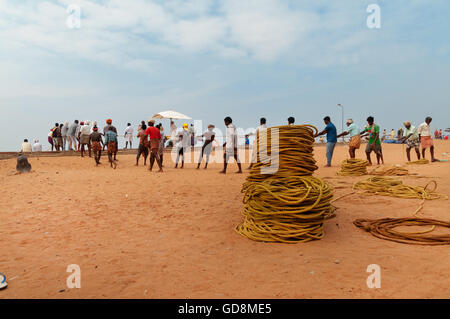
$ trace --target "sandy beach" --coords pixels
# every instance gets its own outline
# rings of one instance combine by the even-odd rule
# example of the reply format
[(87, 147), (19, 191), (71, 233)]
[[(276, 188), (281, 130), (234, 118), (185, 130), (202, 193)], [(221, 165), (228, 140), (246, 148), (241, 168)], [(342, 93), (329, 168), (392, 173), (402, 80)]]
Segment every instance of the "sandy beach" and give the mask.
[[(314, 242), (292, 245), (254, 242), (237, 234), (233, 229), (241, 221), (242, 201), (241, 187), (247, 174), (235, 175), (236, 164), (230, 164), (228, 175), (219, 174), (222, 164), (211, 164), (208, 170), (195, 170), (195, 164), (187, 164), (183, 170), (175, 170), (169, 156), (165, 157), (165, 173), (148, 172), (144, 166), (134, 167), (135, 155), (119, 155), (119, 166), (115, 171), (107, 165), (107, 157), (102, 158), (103, 165), (95, 168), (94, 159), (75, 157), (53, 157), (29, 158), (34, 170), (28, 174), (15, 175), (16, 159), (0, 160), (0, 228), (2, 253), (0, 257), (0, 271), (7, 276), (8, 288), (0, 291), (0, 298), (388, 298), (450, 298), (450, 250), (448, 246), (415, 246), (381, 240), (355, 227), (352, 223), (357, 218), (410, 217), (421, 201), (376, 196), (368, 197), (353, 195), (336, 202), (337, 217), (325, 223), (325, 238)], [(315, 174), (336, 186), (335, 197), (351, 192), (352, 184), (365, 177), (336, 177), (339, 163), (348, 157), (347, 146), (337, 146), (332, 168), (325, 168), (325, 147), (317, 146), (314, 153), (320, 168)], [(404, 165), (412, 172), (429, 178), (401, 177), (407, 184), (424, 186), (429, 180), (437, 180), (439, 193), (450, 195), (450, 164), (444, 162), (425, 165)], [(420, 216), (450, 221), (450, 200), (427, 201)], [(405, 164), (406, 158), (402, 145), (383, 145), (386, 164)], [(370, 263), (381, 266), (381, 289), (369, 289), (365, 283), (369, 274), (365, 271)], [(66, 286), (67, 268), (72, 263), (81, 267), (81, 289), (70, 289)], [(439, 140), (436, 144), (436, 158), (449, 159), (442, 153), (450, 153), (450, 143)], [(357, 158), (366, 158), (362, 148), (357, 153)]]

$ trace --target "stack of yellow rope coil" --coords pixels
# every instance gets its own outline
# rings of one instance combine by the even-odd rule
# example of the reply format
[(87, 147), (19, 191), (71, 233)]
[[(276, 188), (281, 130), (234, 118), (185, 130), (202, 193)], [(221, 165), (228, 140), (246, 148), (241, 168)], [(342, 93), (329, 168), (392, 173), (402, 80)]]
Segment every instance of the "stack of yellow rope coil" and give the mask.
[[(355, 184), (353, 188), (355, 190), (363, 190), (365, 195), (379, 195), (412, 199), (416, 198), (419, 199), (423, 199), (418, 209), (414, 213), (414, 215), (421, 211), (426, 200), (432, 200), (442, 198), (448, 199), (447, 195), (443, 195), (436, 192), (437, 187), (437, 183), (434, 181), (429, 182), (425, 187), (404, 185), (401, 180), (388, 177), (373, 177), (366, 180), (360, 181)], [(428, 189), (430, 184), (434, 184), (434, 189)]]
[(429, 160), (425, 159), (421, 159), (421, 160), (409, 162), (407, 164), (411, 165), (418, 164), (428, 164), (430, 163)]
[[(313, 155), (314, 138), (317, 132), (316, 127), (306, 126), (285, 126), (275, 127), (267, 130), (267, 139), (262, 138), (260, 130), (257, 137), (257, 145), (263, 146), (259, 148), (258, 161), (254, 165), (242, 189), (244, 196), (243, 222), (236, 227), (236, 231), (242, 235), (257, 241), (290, 243), (305, 242), (324, 237), (323, 224), (324, 220), (333, 216), (335, 208), (331, 204), (333, 196), (333, 188), (322, 180), (311, 176), (317, 168)], [(269, 167), (274, 162), (269, 160), (274, 155), (271, 151), (273, 145), (280, 147), (277, 162), (279, 166), (277, 170), (271, 174), (263, 174), (261, 168)], [(272, 137), (277, 129), (278, 133), (278, 140)]]
[(341, 165), (341, 169), (337, 174), (341, 176), (358, 176), (367, 175), (367, 167), (370, 163), (366, 160), (358, 159), (348, 159), (343, 161)]

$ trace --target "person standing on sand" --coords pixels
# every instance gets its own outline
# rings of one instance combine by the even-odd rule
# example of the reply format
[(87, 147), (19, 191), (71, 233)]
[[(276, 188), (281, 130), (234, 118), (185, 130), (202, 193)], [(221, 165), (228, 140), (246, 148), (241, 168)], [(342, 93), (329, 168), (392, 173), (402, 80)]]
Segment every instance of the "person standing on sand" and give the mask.
[(48, 142), (51, 146), (51, 150), (52, 152), (54, 147), (53, 140), (53, 129), (50, 129), (50, 131), (48, 135)]
[(418, 133), (420, 138), (422, 149), (422, 158), (425, 159), (425, 153), (427, 148), (430, 148), (431, 160), (433, 162), (439, 162), (439, 160), (435, 158), (434, 153), (434, 145), (431, 133), (430, 123), (432, 122), (432, 118), (428, 116), (425, 120), (425, 122), (421, 124), (418, 128)]
[(347, 131), (344, 132), (338, 135), (337, 138), (344, 137), (342, 136), (350, 135), (349, 150), (349, 154), (351, 159), (355, 159), (356, 157), (356, 150), (360, 148), (361, 143), (361, 139), (360, 130), (357, 125), (356, 125), (352, 119), (348, 119), (346, 125), (347, 123)]
[(59, 147), (61, 151), (64, 151), (63, 140), (62, 132), (63, 128), (63, 124), (61, 123), (59, 126), (59, 130), (57, 132), (57, 140)]
[(149, 145), (148, 136), (146, 132), (147, 127), (144, 121), (139, 127), (137, 136), (139, 140), (140, 141), (136, 158), (136, 164), (134, 165), (138, 166), (139, 159), (141, 155), (142, 153), (144, 157), (144, 167), (146, 164), (147, 159), (149, 152)]
[[(59, 146), (57, 136), (58, 138), (58, 130), (60, 135), (59, 123), (55, 123), (55, 127), (52, 130), (52, 137), (53, 145), (55, 149), (55, 151), (59, 151)], [(52, 149), (53, 151), (53, 148)]]
[(68, 146), (68, 137), (69, 123), (67, 120), (62, 127), (61, 129), (62, 141), (62, 150), (65, 151), (66, 149), (66, 143)]
[(407, 142), (406, 154), (407, 152), (407, 158), (410, 163), (411, 159), (411, 149), (414, 148), (416, 152), (417, 156), (418, 161), (421, 158), (420, 153), (420, 141), (418, 132), (417, 128), (411, 125), (411, 122), (407, 121), (403, 123), (406, 129), (405, 134), (406, 135), (399, 140), (403, 143)]
[(225, 147), (224, 158), (224, 167), (220, 174), (226, 174), (227, 167), (229, 158), (233, 156), (236, 161), (238, 166), (238, 174), (242, 173), (241, 163), (238, 156), (238, 145), (237, 140), (238, 136), (236, 127), (232, 123), (231, 117), (226, 117), (224, 120), (225, 126), (227, 127), (226, 132), (226, 140), (222, 147)]
[(205, 141), (202, 147), (201, 153), (199, 159), (197, 169), (199, 169), (204, 155), (206, 155), (206, 161), (204, 169), (207, 169), (212, 148), (212, 143), (215, 137), (215, 132), (213, 131), (215, 127), (215, 126), (211, 124), (209, 125), (208, 126), (208, 130), (203, 133), (202, 137), (205, 137)]
[(184, 123), (182, 128), (181, 128), (176, 132), (176, 136), (177, 142), (176, 140), (177, 154), (175, 168), (177, 168), (180, 157), (181, 155), (182, 161), (180, 168), (183, 169), (184, 167), (185, 152), (189, 145), (189, 139), (188, 124)]
[(77, 145), (76, 132), (79, 125), (78, 124), (78, 120), (75, 120), (69, 127), (68, 133), (69, 146), (69, 150), (77, 150)]
[(104, 144), (108, 145), (107, 146), (108, 160), (109, 158), (110, 166), (116, 170), (117, 164), (115, 157), (113, 159), (113, 155), (115, 156), (116, 151), (117, 153), (117, 133), (111, 128), (113, 127), (109, 127), (105, 134), (105, 140)]
[(149, 127), (146, 129), (146, 133), (149, 137), (150, 141), (149, 140), (150, 146), (150, 162), (149, 171), (152, 171), (153, 166), (156, 159), (156, 161), (159, 167), (159, 171), (157, 172), (163, 172), (161, 161), (158, 153), (160, 145), (161, 135), (160, 130), (154, 126), (155, 121), (151, 118), (148, 122)]
[[(104, 136), (110, 130), (112, 130), (117, 135), (118, 133), (116, 127), (115, 128), (112, 124), (112, 119), (108, 119), (107, 118), (106, 123), (107, 124), (103, 129)], [(114, 153), (114, 161), (119, 161), (116, 158), (117, 153), (118, 149), (118, 141), (116, 136), (116, 146), (117, 148)]]
[(326, 149), (327, 165), (324, 166), (327, 167), (331, 167), (332, 159), (337, 141), (337, 131), (335, 126), (331, 121), (330, 117), (328, 116), (327, 116), (323, 119), (326, 126), (324, 130), (323, 131), (318, 133), (316, 136), (320, 136), (326, 134), (327, 134), (327, 142)]
[(164, 151), (165, 139), (164, 130), (161, 122), (157, 125), (157, 127), (160, 131), (161, 137), (160, 144), (158, 152), (159, 158), (160, 156), (161, 166), (164, 167), (163, 162)]
[(170, 124), (170, 137), (169, 144), (173, 147), (174, 147), (177, 141), (178, 136), (177, 135), (177, 127), (173, 121), (171, 121)]
[(91, 132), (90, 122), (88, 121), (86, 121), (80, 130), (80, 143), (81, 157), (84, 157), (84, 146), (86, 145), (88, 149), (89, 155), (89, 157), (93, 157), (91, 155), (91, 151), (90, 136)]
[(127, 129), (126, 127), (124, 136), (126, 144), (124, 149), (127, 149), (128, 147), (128, 142), (130, 145), (130, 149), (132, 149), (132, 143), (134, 130), (131, 125), (131, 123), (127, 123)]
[(78, 142), (77, 149), (77, 151), (80, 151), (80, 147), (81, 145), (80, 141), (81, 135), (81, 129), (84, 125), (84, 122), (83, 121), (79, 123), (81, 124), (77, 126), (76, 131), (76, 138)]
[[(257, 142), (258, 144), (258, 135), (262, 130), (266, 130), (267, 129), (266, 122), (266, 117), (265, 119), (264, 117), (260, 119), (260, 125), (257, 127), (255, 137), (252, 148), (252, 155), (251, 162), (248, 168), (249, 171), (257, 161), (257, 157), (258, 147)], [(264, 143), (262, 142), (264, 141), (260, 140), (260, 144)], [(294, 122), (296, 121), (294, 120), (293, 120)]]
[(99, 127), (95, 126), (91, 129), (94, 131), (90, 134), (90, 138), (91, 148), (94, 154), (94, 157), (96, 165), (97, 166), (100, 164), (101, 154), (103, 147), (104, 142), (103, 144), (102, 134), (98, 132), (98, 128)]
[(384, 166), (384, 161), (381, 144), (380, 137), (380, 127), (374, 123), (374, 118), (371, 116), (367, 118), (368, 124), (362, 132), (360, 133), (362, 137), (369, 134), (369, 140), (368, 144), (366, 148), (366, 152), (367, 160), (369, 161), (369, 165), (372, 165), (371, 156), (371, 152), (373, 151), (376, 153), (378, 166), (381, 160)]

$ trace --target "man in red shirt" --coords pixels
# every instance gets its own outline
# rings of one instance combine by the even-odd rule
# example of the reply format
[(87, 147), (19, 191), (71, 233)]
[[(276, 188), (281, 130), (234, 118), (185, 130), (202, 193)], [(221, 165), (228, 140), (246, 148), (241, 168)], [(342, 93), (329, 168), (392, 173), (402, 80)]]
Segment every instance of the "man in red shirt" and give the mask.
[(145, 133), (149, 136), (150, 142), (150, 165), (149, 170), (152, 171), (152, 168), (154, 164), (155, 158), (159, 168), (160, 168), (158, 172), (163, 172), (161, 161), (158, 152), (160, 144), (161, 134), (159, 129), (154, 126), (155, 121), (151, 119), (148, 122), (149, 127), (147, 128)]

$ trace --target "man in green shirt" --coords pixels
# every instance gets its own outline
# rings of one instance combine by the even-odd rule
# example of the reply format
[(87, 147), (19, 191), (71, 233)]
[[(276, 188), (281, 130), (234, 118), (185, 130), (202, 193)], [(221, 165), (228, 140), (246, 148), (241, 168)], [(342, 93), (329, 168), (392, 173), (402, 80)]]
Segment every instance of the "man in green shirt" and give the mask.
[(369, 134), (369, 141), (366, 150), (367, 160), (369, 161), (369, 165), (372, 165), (371, 156), (371, 152), (373, 151), (376, 153), (378, 166), (381, 161), (384, 166), (384, 159), (383, 157), (380, 136), (380, 127), (374, 123), (374, 117), (371, 116), (367, 118), (368, 125), (365, 128), (361, 133), (361, 137)]

